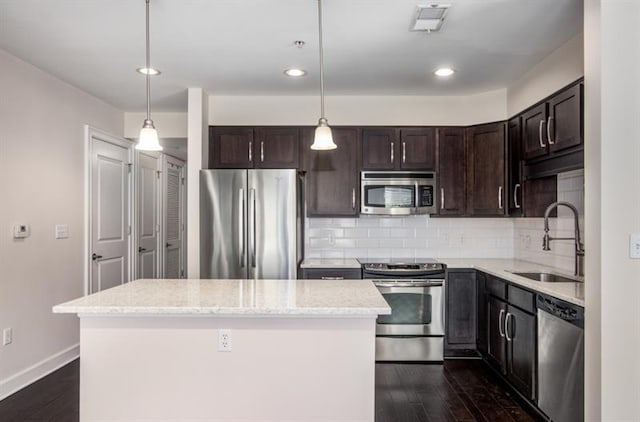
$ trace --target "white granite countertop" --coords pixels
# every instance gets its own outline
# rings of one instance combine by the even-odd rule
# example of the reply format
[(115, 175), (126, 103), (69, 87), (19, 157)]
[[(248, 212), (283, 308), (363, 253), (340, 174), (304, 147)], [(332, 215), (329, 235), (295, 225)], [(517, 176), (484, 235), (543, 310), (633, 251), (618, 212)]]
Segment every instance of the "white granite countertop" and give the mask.
[(343, 259), (337, 258), (332, 259), (330, 258), (306, 258), (299, 266), (304, 269), (312, 269), (316, 268), (321, 269), (333, 269), (331, 268), (340, 269), (361, 269), (361, 264), (357, 259), (353, 258), (347, 258)]
[(455, 259), (439, 258), (438, 261), (446, 264), (449, 269), (456, 269), (467, 268), (476, 269), (503, 279), (531, 290), (547, 294), (551, 296), (583, 307), (585, 306), (584, 295), (584, 283), (552, 283), (535, 281), (513, 274), (513, 272), (548, 272), (563, 275), (574, 278), (574, 276), (558, 270), (554, 268), (535, 263), (525, 261), (510, 259), (476, 259), (472, 258), (468, 259)]
[(365, 317), (391, 313), (391, 309), (377, 289), (371, 282), (363, 280), (228, 280), (206, 279), (142, 279), (55, 306), (53, 313), (76, 313), (82, 315), (205, 315), (240, 316), (280, 316), (293, 317), (297, 316), (344, 317)]

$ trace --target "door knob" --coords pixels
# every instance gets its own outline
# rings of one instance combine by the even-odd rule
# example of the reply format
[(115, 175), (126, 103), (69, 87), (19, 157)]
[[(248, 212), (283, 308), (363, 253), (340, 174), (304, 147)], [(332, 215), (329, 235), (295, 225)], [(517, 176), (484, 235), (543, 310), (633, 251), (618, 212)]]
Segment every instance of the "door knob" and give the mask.
[(146, 248), (140, 247), (138, 248), (138, 252), (142, 252), (147, 250)]
[(94, 260), (94, 261), (103, 257), (102, 255), (99, 255), (95, 253), (93, 253), (92, 256), (92, 260)]
[(170, 243), (166, 243), (166, 248), (172, 247), (171, 246), (171, 244)]

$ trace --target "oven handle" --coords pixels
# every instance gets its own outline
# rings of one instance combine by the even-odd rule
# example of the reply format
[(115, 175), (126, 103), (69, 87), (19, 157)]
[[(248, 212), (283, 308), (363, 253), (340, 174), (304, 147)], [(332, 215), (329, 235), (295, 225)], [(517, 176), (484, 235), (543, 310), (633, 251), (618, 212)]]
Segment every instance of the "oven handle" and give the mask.
[(368, 280), (373, 282), (376, 287), (381, 288), (395, 288), (393, 287), (402, 288), (419, 288), (442, 287), (444, 284), (444, 280), (427, 280), (405, 281), (396, 281)]
[[(425, 281), (422, 279), (414, 279), (406, 278), (412, 276), (421, 276), (437, 274), (439, 273), (443, 275), (445, 271), (441, 269), (439, 270), (428, 271), (418, 270), (404, 270), (400, 269), (394, 270), (383, 270), (363, 269), (364, 277), (365, 279), (367, 275), (390, 276), (400, 276), (406, 280), (404, 281)], [(435, 281), (439, 281), (441, 279), (435, 279)]]

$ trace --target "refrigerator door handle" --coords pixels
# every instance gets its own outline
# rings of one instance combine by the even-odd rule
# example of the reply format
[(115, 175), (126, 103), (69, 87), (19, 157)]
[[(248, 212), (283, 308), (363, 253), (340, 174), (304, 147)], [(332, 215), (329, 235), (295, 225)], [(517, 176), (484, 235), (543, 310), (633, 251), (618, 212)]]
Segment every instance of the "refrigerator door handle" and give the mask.
[(240, 188), (239, 191), (239, 213), (238, 220), (239, 252), (239, 257), (240, 267), (244, 268), (246, 260), (245, 257), (245, 246), (246, 230), (245, 226), (246, 218), (246, 213), (245, 194), (244, 189)]
[(249, 198), (251, 209), (250, 213), (251, 215), (250, 219), (251, 223), (250, 233), (251, 239), (250, 243), (251, 263), (251, 267), (256, 268), (256, 189), (250, 189), (250, 200)]

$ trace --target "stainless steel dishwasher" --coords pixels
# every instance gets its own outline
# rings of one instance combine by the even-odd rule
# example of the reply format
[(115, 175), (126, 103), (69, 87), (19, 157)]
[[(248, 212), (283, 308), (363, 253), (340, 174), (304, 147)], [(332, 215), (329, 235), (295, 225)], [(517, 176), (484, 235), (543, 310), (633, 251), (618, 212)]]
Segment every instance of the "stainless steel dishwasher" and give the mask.
[(539, 295), (537, 299), (538, 337), (538, 406), (553, 422), (584, 422), (584, 308), (557, 299)]

